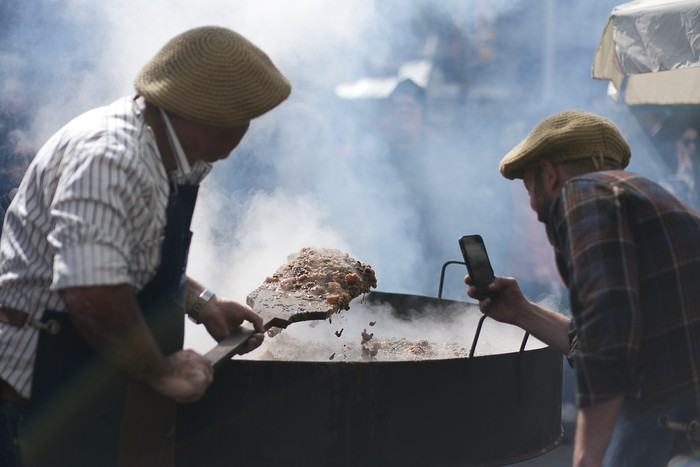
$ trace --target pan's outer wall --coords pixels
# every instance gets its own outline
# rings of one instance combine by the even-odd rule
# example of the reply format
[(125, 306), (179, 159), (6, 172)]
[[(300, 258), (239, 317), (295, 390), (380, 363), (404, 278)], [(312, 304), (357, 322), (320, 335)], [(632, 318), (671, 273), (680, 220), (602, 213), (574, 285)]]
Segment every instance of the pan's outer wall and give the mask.
[(395, 362), (309, 362), (233, 360), (218, 371), (214, 382), (200, 402), (179, 406), (177, 466), (288, 466), (437, 467), (506, 464), (541, 454), (555, 447), (561, 440), (562, 355), (550, 348), (521, 352), (460, 359)]

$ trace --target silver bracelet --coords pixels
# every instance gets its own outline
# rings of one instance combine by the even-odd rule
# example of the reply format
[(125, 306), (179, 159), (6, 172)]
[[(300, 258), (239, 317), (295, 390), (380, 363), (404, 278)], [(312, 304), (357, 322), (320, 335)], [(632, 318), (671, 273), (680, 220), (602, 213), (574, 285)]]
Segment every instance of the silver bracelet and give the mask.
[(204, 289), (200, 294), (196, 300), (194, 304), (187, 314), (190, 319), (196, 324), (200, 324), (200, 312), (203, 307), (215, 296), (214, 292), (208, 289)]

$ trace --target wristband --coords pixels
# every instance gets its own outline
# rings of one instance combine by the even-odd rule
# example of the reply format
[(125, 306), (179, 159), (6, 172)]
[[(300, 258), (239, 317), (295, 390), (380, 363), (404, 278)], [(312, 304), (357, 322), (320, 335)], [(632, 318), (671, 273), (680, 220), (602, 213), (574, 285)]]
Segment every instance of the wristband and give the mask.
[(200, 324), (200, 310), (216, 295), (213, 291), (206, 289), (200, 293), (194, 304), (187, 314), (190, 319), (196, 324)]

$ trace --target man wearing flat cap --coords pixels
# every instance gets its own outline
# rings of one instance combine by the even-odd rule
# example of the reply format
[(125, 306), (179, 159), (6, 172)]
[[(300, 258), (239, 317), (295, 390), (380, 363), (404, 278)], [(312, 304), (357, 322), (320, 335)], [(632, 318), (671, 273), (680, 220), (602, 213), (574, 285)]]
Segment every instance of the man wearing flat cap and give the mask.
[[(700, 216), (653, 181), (623, 170), (630, 161), (630, 149), (617, 128), (609, 120), (587, 112), (576, 110), (558, 113), (541, 121), (528, 136), (504, 157), (499, 168), (505, 178), (523, 180), (533, 209), (545, 228), (555, 252), (558, 268), (570, 294), (571, 319), (525, 299), (514, 278), (497, 277), (489, 286), (491, 296), (480, 302), (481, 311), (497, 320), (517, 325), (568, 356), (576, 376), (578, 415), (573, 461), (575, 466), (665, 466), (676, 453), (690, 449), (688, 438), (696, 435), (690, 422), (698, 417), (700, 372)], [(469, 296), (476, 298), (474, 287), (468, 287)]]
[(118, 438), (127, 396), (139, 384), (160, 399), (187, 403), (199, 399), (213, 379), (212, 365), (200, 354), (182, 349), (185, 315), (202, 324), (217, 341), (226, 337), (248, 320), (257, 332), (248, 341), (247, 352), (261, 344), (263, 338), (262, 319), (248, 307), (215, 294), (184, 275), (191, 235), (190, 224), (200, 181), (210, 172), (213, 163), (227, 157), (243, 138), (252, 120), (279, 105), (290, 93), (290, 83), (261, 50), (234, 31), (222, 27), (208, 26), (191, 29), (170, 40), (142, 69), (135, 80), (136, 94), (90, 111), (69, 122), (46, 142), (31, 164), (8, 211), (0, 245), (0, 465), (74, 466), (144, 465), (160, 465), (148, 458), (118, 458)]

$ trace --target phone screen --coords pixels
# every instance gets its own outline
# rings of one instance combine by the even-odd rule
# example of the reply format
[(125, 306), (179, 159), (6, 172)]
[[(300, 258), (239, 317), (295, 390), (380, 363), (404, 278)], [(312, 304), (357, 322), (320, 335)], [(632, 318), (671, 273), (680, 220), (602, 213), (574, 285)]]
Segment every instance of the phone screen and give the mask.
[(477, 294), (481, 297), (487, 296), (487, 287), (494, 279), (494, 275), (482, 237), (479, 235), (468, 235), (460, 237), (459, 242), (466, 265), (473, 284), (477, 289)]

